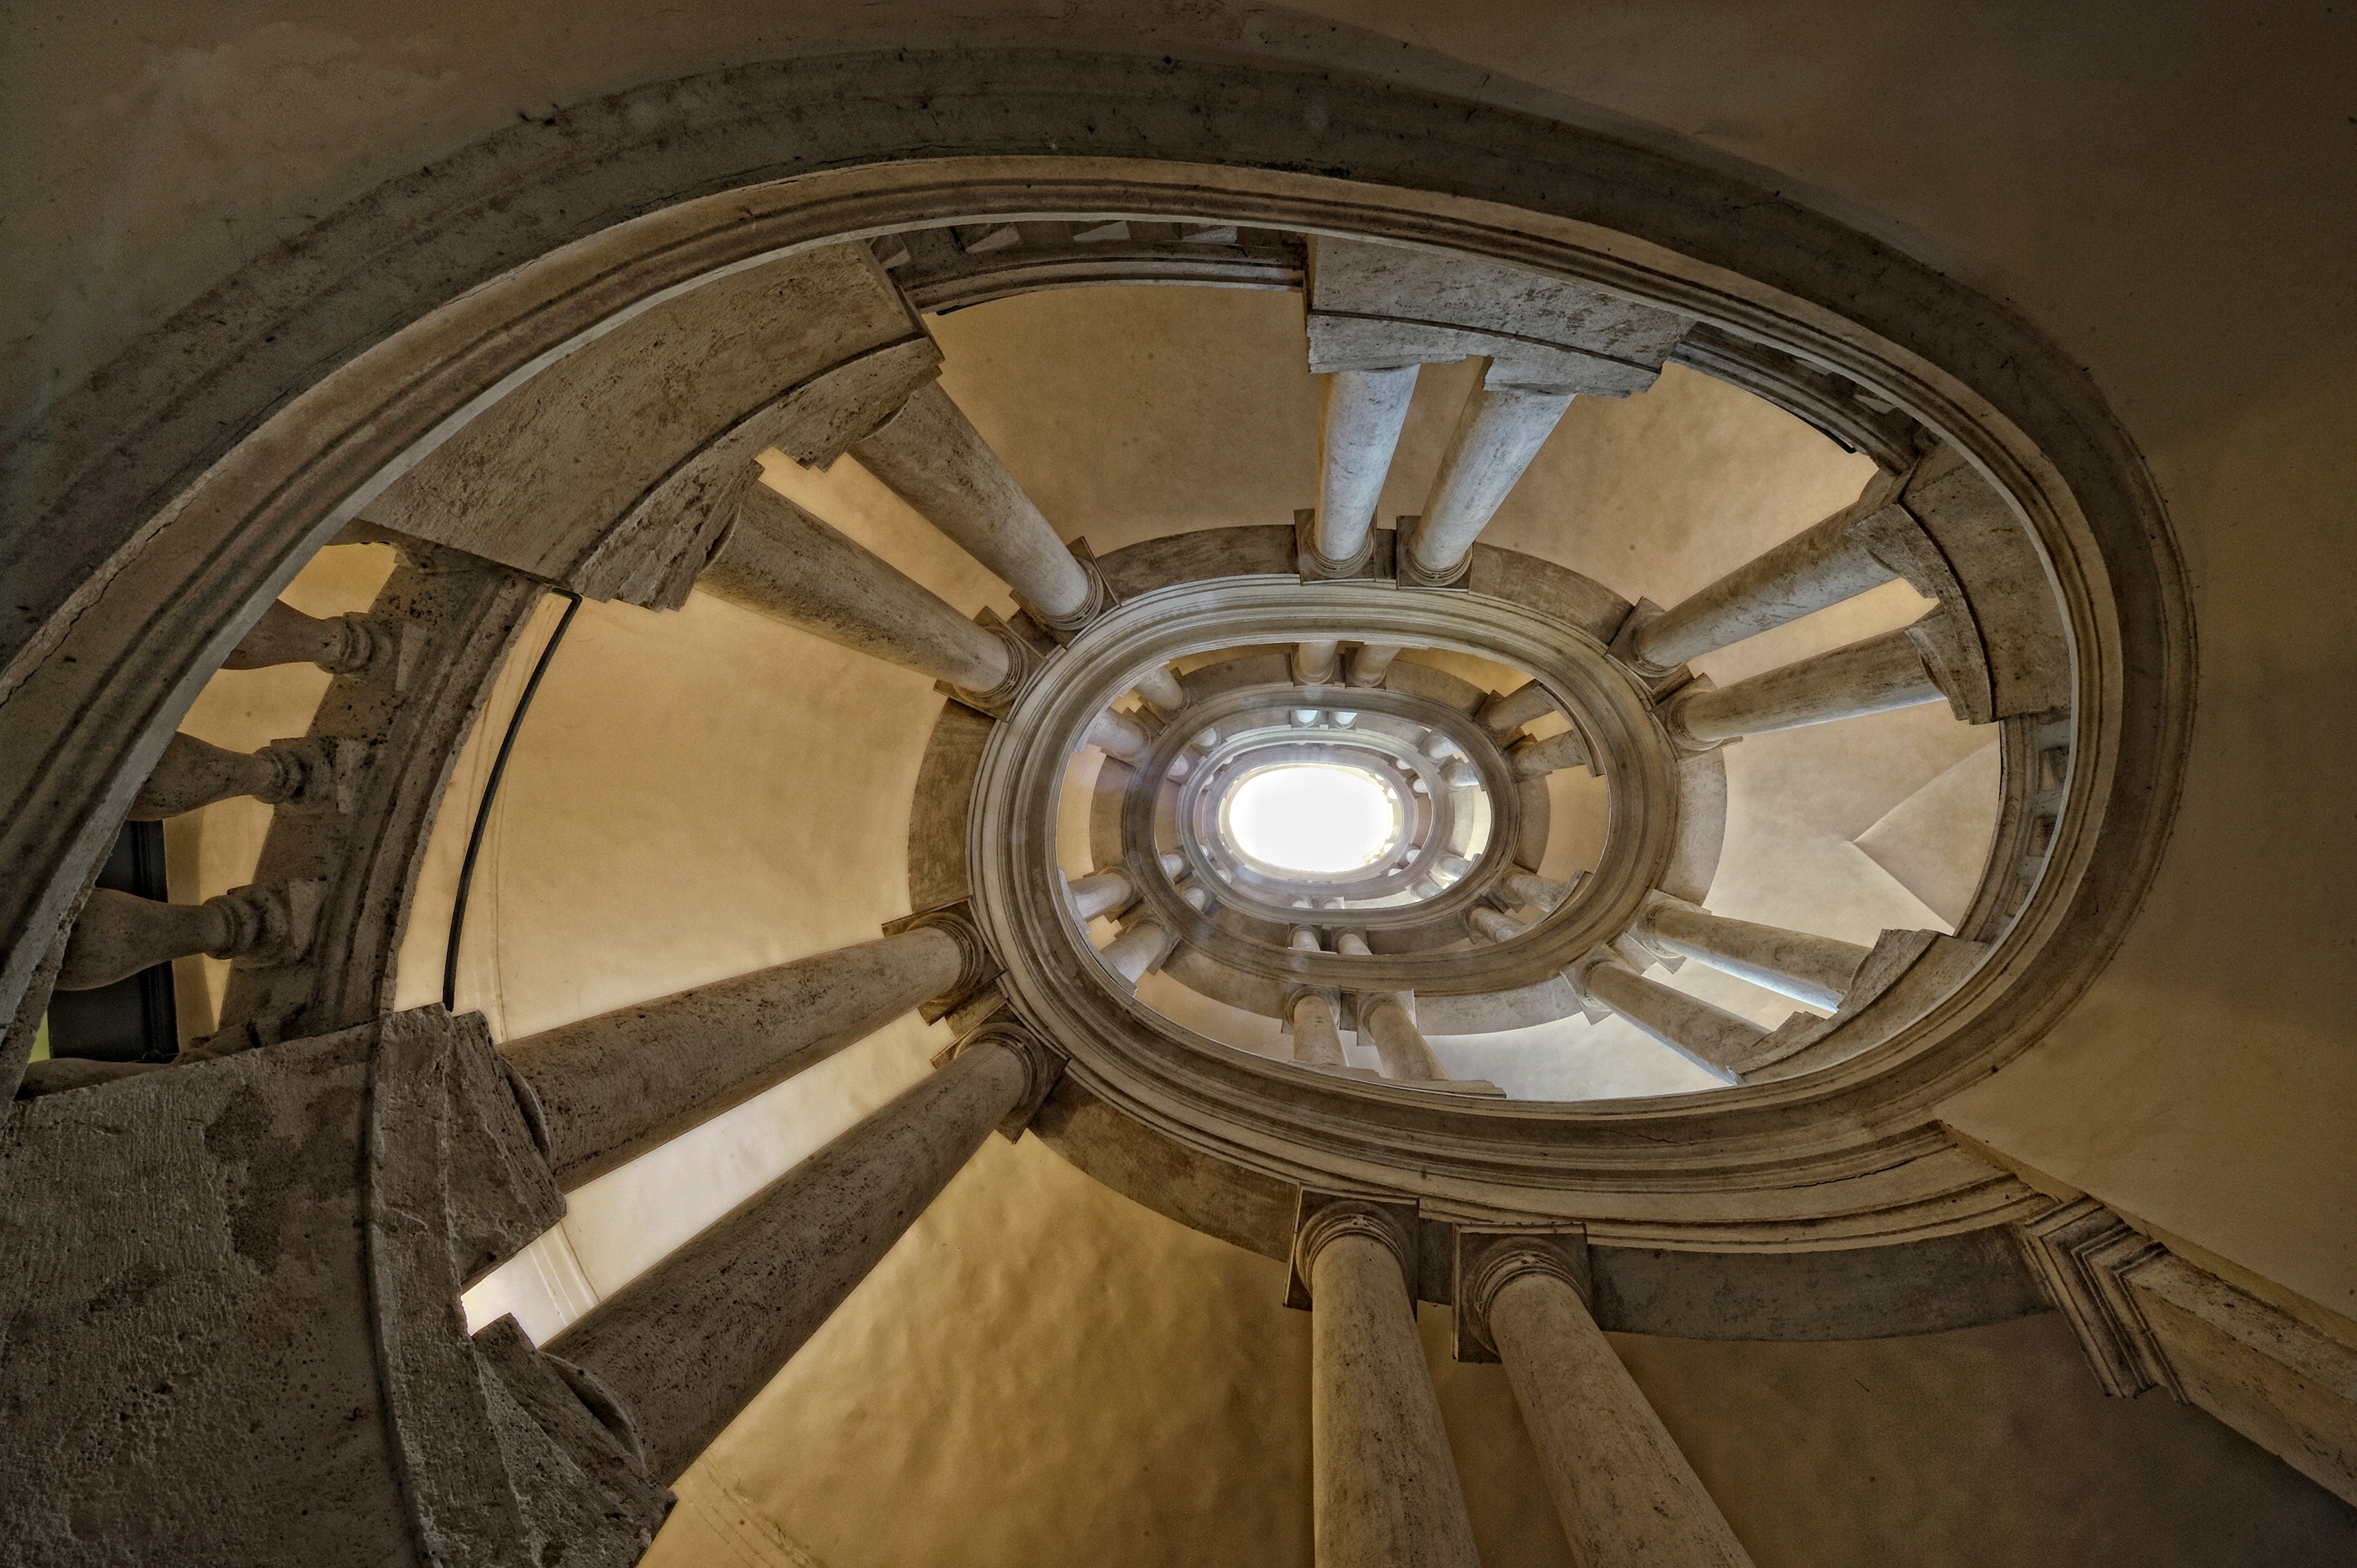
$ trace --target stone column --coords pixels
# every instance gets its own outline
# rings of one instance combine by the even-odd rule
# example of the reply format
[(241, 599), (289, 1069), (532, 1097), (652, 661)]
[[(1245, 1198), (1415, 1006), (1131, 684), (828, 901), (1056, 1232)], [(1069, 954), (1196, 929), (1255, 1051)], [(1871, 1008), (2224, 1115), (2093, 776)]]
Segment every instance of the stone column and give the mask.
[(1084, 921), (1104, 915), (1111, 915), (1127, 907), (1135, 899), (1135, 892), (1126, 873), (1116, 868), (1092, 874), (1070, 882), (1069, 887), (1076, 915)]
[(632, 1418), (656, 1478), (675, 1479), (822, 1325), (971, 1157), (989, 1133), (1045, 1097), (1059, 1069), (1053, 1055), (1024, 1033), (1009, 1030), (985, 1034), (950, 1062), (765, 1187), (569, 1327), (544, 1348), (590, 1373)]
[(1374, 513), (1412, 398), (1419, 367), (1412, 364), (1392, 368), (1333, 372), (1325, 378), (1320, 451), (1320, 489), (1312, 532), (1316, 567), (1334, 575), (1362, 568), (1370, 553)]
[[(1306, 1065), (1327, 1067), (1346, 1066), (1339, 1028), (1339, 993), (1332, 986), (1307, 986), (1295, 990), (1286, 1000), (1286, 1015), (1293, 1033), (1293, 1059)], [(1289, 933), (1288, 945), (1295, 951), (1323, 952), (1318, 931), (1308, 927), (1296, 927)]]
[(1102, 596), (1071, 553), (939, 382), (931, 381), (910, 396), (897, 414), (848, 448), (848, 453), (933, 525), (1001, 578), (1051, 627), (1073, 630), (1092, 618)]
[(1584, 1282), (1557, 1248), (1532, 1240), (1495, 1238), (1484, 1251), (1461, 1262), (1457, 1310), (1504, 1365), (1577, 1563), (1584, 1568), (1751, 1568), (1751, 1560), (1589, 1315), (1584, 1297)]
[(1340, 640), (1304, 640), (1295, 646), (1291, 658), (1291, 672), (1295, 682), (1304, 685), (1327, 685), (1335, 683), (1340, 676)]
[(1533, 680), (1511, 693), (1492, 695), (1479, 712), (1476, 719), (1491, 736), (1501, 739), (1514, 730), (1558, 710), (1552, 695), (1538, 682)]
[(1491, 386), (1485, 381), (1469, 394), (1413, 536), (1401, 540), (1398, 575), (1402, 582), (1447, 585), (1462, 575), (1474, 542), (1526, 469), (1571, 403), (1574, 393), (1557, 389), (1512, 385)]
[(1357, 999), (1358, 1029), (1375, 1047), (1385, 1078), (1444, 1082), (1448, 1077), (1414, 1020), (1406, 1003), (1412, 993), (1361, 993)]
[(1565, 972), (1577, 993), (1585, 1001), (1626, 1018), (1648, 1035), (1729, 1083), (1736, 1081), (1736, 1065), (1754, 1055), (1770, 1032), (1733, 1014), (1643, 976), (1610, 955), (1592, 955)]
[(1544, 911), (1551, 912), (1561, 905), (1571, 892), (1574, 883), (1557, 882), (1527, 871), (1516, 870), (1509, 873), (1502, 880), (1503, 889), (1525, 904)]
[(1403, 649), (1397, 645), (1361, 643), (1353, 648), (1348, 659), (1345, 677), (1346, 684), (1357, 688), (1373, 688), (1383, 686), (1387, 677), (1388, 670)]
[[(1093, 716), (1084, 735), (1084, 742), (1134, 767), (1142, 766), (1151, 756), (1152, 740), (1142, 725), (1109, 708)], [(1191, 768), (1188, 758), (1182, 755), (1172, 759), (1168, 777), (1182, 779)]]
[(1641, 941), (1698, 959), (1714, 967), (1815, 1007), (1837, 1008), (1872, 950), (1825, 937), (1725, 918), (1657, 893), (1641, 913), (1633, 929)]
[(1410, 1283), (1415, 1273), (1415, 1237), (1405, 1218), (1372, 1203), (1329, 1201), (1306, 1216), (1297, 1235), (1295, 1268), (1310, 1303), (1312, 1330), (1314, 1540), (1318, 1568), (1479, 1568), (1470, 1523), (1419, 1339)]
[(1506, 753), (1517, 779), (1543, 778), (1553, 772), (1573, 768), (1587, 768), (1592, 757), (1580, 732), (1575, 727), (1544, 740), (1519, 742)]
[(1663, 717), (1674, 737), (1690, 745), (1706, 746), (1743, 736), (1802, 726), (1939, 701), (1943, 695), (1907, 628), (1842, 647), (1718, 689), (1687, 690), (1671, 702)]
[(1176, 938), (1156, 918), (1141, 917), (1100, 950), (1106, 962), (1134, 986), (1175, 946)]
[(505, 1043), (500, 1053), (536, 1099), (550, 1144), (550, 1160), (561, 1187), (578, 1187), (835, 1054), (928, 999), (952, 994), (982, 972), (982, 943), (970, 928), (936, 923), (601, 1015)]
[(716, 596), (828, 639), (916, 671), (964, 692), (1010, 694), (1021, 675), (1012, 640), (960, 616), (952, 607), (856, 542), (759, 482), (747, 483), (733, 530), (720, 556), (704, 573), (697, 585)]
[(1179, 677), (1170, 666), (1162, 664), (1139, 676), (1134, 688), (1142, 698), (1167, 716), (1175, 715), (1187, 707), (1187, 697)]
[(1524, 923), (1487, 906), (1476, 906), (1467, 912), (1467, 922), (1480, 938), (1491, 942), (1504, 942), (1526, 930)]
[(1691, 660), (1867, 591), (1901, 575), (1877, 559), (1853, 525), (1883, 507), (1897, 481), (1878, 475), (1863, 499), (1733, 571), (1635, 629), (1629, 641), (1629, 661), (1641, 675), (1658, 679)]

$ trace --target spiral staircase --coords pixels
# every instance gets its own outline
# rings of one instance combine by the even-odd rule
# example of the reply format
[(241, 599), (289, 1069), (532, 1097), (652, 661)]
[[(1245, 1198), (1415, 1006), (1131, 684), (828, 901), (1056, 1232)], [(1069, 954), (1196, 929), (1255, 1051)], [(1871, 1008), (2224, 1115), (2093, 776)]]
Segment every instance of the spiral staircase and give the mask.
[[(636, 1562), (683, 1471), (820, 1326), (992, 1132), (1037, 1137), (1101, 1183), (1195, 1230), (1282, 1261), (1317, 1326), (1319, 1562), (1473, 1562), (1471, 1537), (1411, 1328), (1416, 1301), (1450, 1306), (1462, 1357), (1506, 1361), (1570, 1537), (1597, 1561), (1749, 1562), (1598, 1330), (1728, 1338), (1873, 1338), (2064, 1310), (2109, 1391), (2162, 1386), (2251, 1431), (2275, 1429), (2165, 1326), (2229, 1289), (2087, 1199), (2061, 1203), (1961, 1144), (1927, 1107), (2023, 1047), (2102, 961), (2163, 822), (2135, 809), (2173, 768), (2141, 623), (2118, 612), (2146, 489), (2103, 454), (2041, 437), (1886, 333), (1716, 261), (1680, 262), (1637, 206), (1624, 232), (1362, 179), (1172, 157), (874, 160), (683, 199), (545, 251), (382, 338), (158, 490), (162, 522), (31, 634), (12, 695), (35, 800), (101, 800), (99, 811), (17, 811), (19, 1040), (47, 1001), (200, 952), (230, 964), (216, 1029), (165, 1062), (30, 1061), (12, 1115), (12, 1181), (102, 1217), (93, 1172), (126, 1126), (173, 1221), (0, 1240), (55, 1313), (118, 1313), (102, 1345), (42, 1316), (6, 1372), (16, 1473), (41, 1479), (22, 1561), (82, 1561), (69, 1519), (103, 1487), (141, 1532), (116, 1559), (291, 1560), (331, 1534), (362, 1562)], [(421, 875), (459, 756), (507, 716), (489, 702), (554, 596), (672, 612), (697, 592), (932, 679), (942, 695), (909, 811), (908, 914), (869, 941), (498, 1042), (477, 1015), (396, 1005)], [(941, 317), (1044, 291), (1104, 285), (1296, 292), (1322, 425), (1298, 512), (1092, 549), (1060, 535), (944, 385)], [(1641, 559), (1613, 582), (1483, 536), (1561, 419), (1582, 400), (1641, 397), (1665, 373), (1706, 375), (1797, 417), (1867, 469), (1855, 500), (1664, 606)], [(467, 1331), (459, 1302), (563, 1216), (566, 1194), (798, 1075), (913, 1008), (947, 1027), (936, 1071), (540, 1345), (505, 1316)], [(1934, 926), (1817, 931), (1806, 888), (1730, 913), (1717, 887), (1746, 740), (1911, 707), (1936, 708), (1990, 758), (1878, 842), (1944, 905)], [(89, 887), (114, 827), (251, 796), (273, 811), (251, 884), (194, 906)], [(965, 616), (823, 516), (810, 481), (847, 459), (1005, 585), (1000, 608)], [(212, 671), (308, 664), (333, 677), (305, 736), (241, 754), (172, 729)], [(1718, 682), (1695, 665), (1895, 584), (1913, 594), (1900, 625)], [(1455, 367), (1466, 388), (1420, 510), (1378, 515), (1424, 367)], [(390, 545), (398, 564), (368, 609), (319, 620), (274, 598), (315, 550)], [(1372, 824), (1335, 864), (1252, 822), (1254, 793), (1292, 783)], [(221, 1446), (314, 1478), (299, 1517), (246, 1488), (198, 1507), (184, 1466)], [(1691, 1093), (1563, 1097), (1563, 1061), (1649, 1061)], [(95, 457), (62, 484), (56, 517), (117, 503)], [(187, 1395), (115, 1420), (123, 1391), (163, 1380)], [(165, 1464), (125, 1471), (125, 1432)]]

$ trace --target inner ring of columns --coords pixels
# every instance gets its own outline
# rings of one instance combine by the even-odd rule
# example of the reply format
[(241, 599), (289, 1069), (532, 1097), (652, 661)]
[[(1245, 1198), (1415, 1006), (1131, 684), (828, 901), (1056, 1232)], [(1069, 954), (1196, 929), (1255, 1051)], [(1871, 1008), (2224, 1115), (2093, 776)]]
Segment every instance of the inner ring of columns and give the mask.
[[(1414, 796), (1413, 780), (1422, 782), (1434, 816), (1413, 838), (1411, 856), (1340, 905), (1359, 925), (1379, 928), (1430, 919), (1462, 908), (1499, 876), (1502, 868), (1498, 857), (1474, 853), (1469, 867), (1427, 895), (1412, 891), (1450, 854), (1456, 811), (1443, 763), (1372, 729), (1372, 720), (1384, 716), (1445, 740), (1456, 757), (1470, 765), (1487, 817), (1481, 848), (1512, 842), (1521, 818), (1510, 768), (1493, 742), (1460, 713), (1408, 693), (1364, 690), (1274, 700), (1266, 692), (1240, 693), (1195, 704), (1160, 738), (1143, 778), (1155, 778), (1154, 768), (1187, 747), (1204, 727), (1218, 728), (1222, 739), (1179, 784), (1175, 806), (1176, 850), (1199, 876), (1219, 884), (1240, 904), (1272, 920), (1307, 918), (1286, 888), (1242, 874), (1206, 843), (1205, 820), (1243, 770), (1268, 760), (1313, 759), (1330, 741), (1302, 741), (1304, 731), (1287, 728), (1288, 742), (1273, 741), (1266, 732), (1228, 733), (1237, 718), (1277, 703), (1302, 712), (1361, 715), (1349, 731), (1325, 730), (1327, 736), (1347, 734), (1361, 758), (1388, 755), (1400, 789)], [(1126, 864), (1144, 886), (1158, 865), (1156, 793), (1133, 787), (1123, 803), (1123, 837)], [(1413, 901), (1387, 908), (1374, 902), (1404, 893)], [(1331, 893), (1304, 889), (1298, 895), (1315, 899)]]
[[(1451, 591), (1414, 592), (1346, 583), (1303, 585), (1228, 580), (1171, 587), (1124, 602), (1053, 655), (988, 741), (976, 781), (967, 838), (975, 916), (1007, 972), (1005, 986), (1018, 1011), (1086, 1060), (1114, 1068), (1145, 1044), (1216, 1050), (1215, 1043), (1162, 1017), (1112, 985), (1064, 904), (1056, 859), (1057, 816), (1067, 761), (1096, 715), (1131, 686), (1141, 669), (1209, 650), (1312, 638), (1360, 637), (1470, 653), (1526, 670), (1566, 711), (1578, 714), (1611, 783), (1602, 853), (1578, 896), (1515, 940), (1460, 953), (1392, 953), (1380, 958), (1381, 984), (1441, 996), (1507, 991), (1555, 972), (1627, 927), (1673, 854), (1678, 815), (1675, 754), (1645, 694), (1589, 636), (1522, 607)], [(1371, 961), (1337, 952), (1286, 950), (1212, 927), (1153, 853), (1154, 794), (1138, 789), (1125, 802), (1125, 854), (1142, 904), (1217, 961), (1244, 972), (1313, 985), (1366, 988)], [(1365, 691), (1333, 696), (1328, 704), (1420, 715), (1475, 764), (1491, 801), (1512, 800), (1512, 774), (1501, 754), (1464, 714), (1450, 720), (1407, 693)], [(1228, 707), (1211, 703), (1164, 733), (1139, 774), (1156, 780)], [(1420, 918), (1472, 899), (1504, 866), (1501, 855), (1483, 856), (1478, 872), (1409, 913)], [(1491, 834), (1494, 843), (1513, 830), (1509, 806)], [(1232, 705), (1266, 704), (1268, 697), (1239, 694)]]

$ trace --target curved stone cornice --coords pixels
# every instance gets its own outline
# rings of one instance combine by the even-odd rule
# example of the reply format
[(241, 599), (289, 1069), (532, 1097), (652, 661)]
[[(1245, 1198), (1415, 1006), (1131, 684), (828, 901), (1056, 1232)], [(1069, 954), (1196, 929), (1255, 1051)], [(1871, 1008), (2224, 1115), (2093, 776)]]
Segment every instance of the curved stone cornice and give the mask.
[[(791, 249), (897, 228), (1054, 213), (1200, 217), (1442, 246), (1630, 294), (1845, 379), (1919, 419), (2002, 490), (2039, 543), (2072, 637), (2071, 783), (2052, 803), (2045, 867), (1971, 984), (1881, 1047), (1800, 1079), (1673, 1101), (1580, 1107), (1444, 1103), (1415, 1091), (1334, 1081), (1122, 1022), (1120, 1048), (1074, 1062), (1122, 1110), (1257, 1167), (1302, 1176), (1343, 1168), (1384, 1189), (1456, 1190), (1469, 1202), (1595, 1215), (1629, 1231), (1805, 1246), (1969, 1228), (2031, 1199), (1925, 1123), (1932, 1105), (2026, 1047), (2083, 991), (2133, 919), (2167, 832), (2187, 739), (2191, 642), (2181, 571), (2151, 478), (2086, 371), (1998, 305), (1823, 215), (1633, 144), (1546, 121), (1337, 76), (1074, 53), (906, 52), (771, 64), (641, 90), (569, 112), (557, 136), (511, 131), (354, 203), (288, 251), (253, 264), (59, 403), (9, 458), (33, 479), (7, 564), (15, 592), (0, 712), (0, 913), (11, 943), (0, 981), (12, 1079), (40, 998), (27, 995), (119, 819), (203, 680), (297, 565), (408, 465), (543, 367), (665, 297)], [(1305, 97), (1318, 104), (1318, 176), (1299, 174)]]

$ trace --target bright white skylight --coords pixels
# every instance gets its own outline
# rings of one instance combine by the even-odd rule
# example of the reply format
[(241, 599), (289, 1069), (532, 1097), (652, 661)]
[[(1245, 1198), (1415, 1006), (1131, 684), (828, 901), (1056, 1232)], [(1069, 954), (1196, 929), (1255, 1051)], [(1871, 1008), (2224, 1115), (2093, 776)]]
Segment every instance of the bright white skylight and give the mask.
[(1360, 769), (1322, 764), (1297, 764), (1270, 768), (1248, 777), (1236, 789), (1225, 810), (1226, 826), (1236, 849), (1268, 866), (1312, 874), (1339, 874), (1371, 865), (1389, 848), (1395, 835), (1397, 812), (1390, 795), (1373, 778)]

